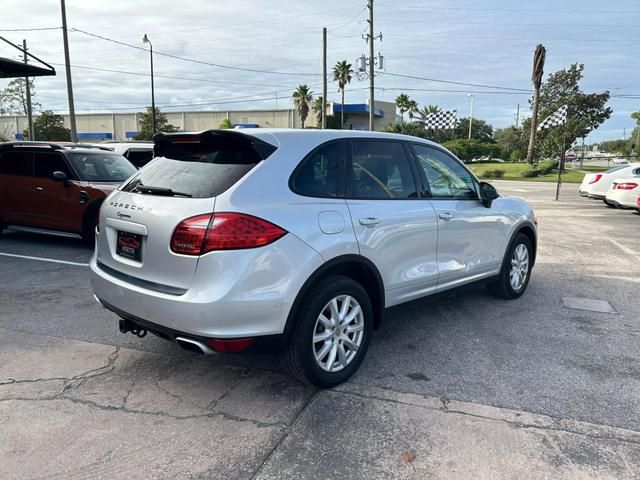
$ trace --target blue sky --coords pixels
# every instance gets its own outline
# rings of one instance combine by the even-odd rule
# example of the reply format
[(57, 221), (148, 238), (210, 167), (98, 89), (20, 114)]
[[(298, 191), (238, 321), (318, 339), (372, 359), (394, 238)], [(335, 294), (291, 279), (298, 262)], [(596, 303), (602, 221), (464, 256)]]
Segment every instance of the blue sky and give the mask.
[[(474, 115), (500, 128), (514, 123), (518, 102), (524, 117), (529, 111), (527, 94), (396, 77), (389, 74), (397, 74), (524, 89), (529, 89), (533, 51), (539, 42), (548, 47), (545, 75), (576, 62), (586, 64), (582, 89), (588, 92), (610, 90), (613, 95), (632, 95), (636, 98), (611, 98), (614, 115), (591, 136), (592, 141), (620, 137), (634, 127), (629, 113), (640, 110), (640, 5), (634, 0), (595, 1), (577, 0), (516, 2), (504, 0), (436, 0), (428, 2), (375, 0), (375, 32), (383, 32), (383, 40), (375, 44), (386, 60), (385, 72), (376, 79), (378, 99), (392, 101), (404, 90), (421, 105), (437, 104), (447, 109), (457, 109), (461, 117), (469, 115), (469, 93), (474, 91)], [(160, 0), (112, 1), (67, 0), (68, 25), (75, 28), (142, 47), (141, 37), (147, 32), (156, 51), (220, 65), (265, 71), (251, 72), (194, 63), (155, 55), (156, 102), (164, 110), (267, 108), (290, 106), (289, 94), (300, 83), (308, 83), (317, 94), (321, 92), (321, 29), (328, 26), (329, 66), (342, 59), (352, 62), (368, 48), (360, 36), (367, 27), (365, 0), (285, 1), (250, 0), (165, 2)], [(136, 111), (149, 103), (148, 53), (76, 32), (69, 33), (77, 111)], [(63, 111), (66, 107), (61, 30), (15, 31), (10, 30), (60, 26), (59, 1), (34, 0), (4, 4), (0, 34), (16, 43), (26, 38), (33, 53), (56, 65), (58, 77), (37, 79), (38, 99), (44, 108)], [(347, 89), (346, 102), (366, 102), (367, 83), (354, 78)], [(339, 100), (336, 84), (329, 83), (329, 100)], [(15, 55), (10, 49), (2, 46), (0, 55)], [(92, 69), (120, 70), (127, 74)]]

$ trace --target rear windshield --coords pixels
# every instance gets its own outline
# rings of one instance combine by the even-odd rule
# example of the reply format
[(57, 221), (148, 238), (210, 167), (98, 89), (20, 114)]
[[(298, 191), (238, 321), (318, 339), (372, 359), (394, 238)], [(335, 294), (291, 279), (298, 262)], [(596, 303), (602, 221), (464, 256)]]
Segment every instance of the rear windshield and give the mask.
[(619, 166), (613, 167), (607, 170), (606, 171), (605, 173), (609, 174), (623, 169), (628, 168), (628, 165), (623, 165)]
[(201, 143), (164, 143), (156, 145), (156, 158), (143, 169), (121, 189), (125, 191), (132, 191), (141, 186), (156, 187), (167, 189), (197, 198), (206, 198), (216, 196), (224, 192), (245, 175), (262, 160), (267, 158), (276, 148), (263, 142), (251, 144), (247, 141), (217, 139)]
[(122, 182), (132, 176), (137, 170), (127, 159), (120, 155), (112, 153), (101, 152), (89, 153), (71, 152), (66, 154), (74, 169), (78, 174), (81, 180), (92, 182)]

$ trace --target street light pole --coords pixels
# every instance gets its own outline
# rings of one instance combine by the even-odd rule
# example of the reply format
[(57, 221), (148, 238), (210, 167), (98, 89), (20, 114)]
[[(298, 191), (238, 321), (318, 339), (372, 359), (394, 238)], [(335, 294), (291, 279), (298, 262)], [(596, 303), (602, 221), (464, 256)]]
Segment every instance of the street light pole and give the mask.
[(148, 42), (150, 49), (150, 59), (151, 81), (151, 89), (152, 111), (152, 134), (155, 135), (157, 126), (156, 121), (155, 97), (154, 86), (154, 78), (153, 55), (153, 49), (152, 44), (149, 39), (145, 32), (143, 39), (143, 43), (147, 44)]
[(473, 106), (474, 96), (473, 94), (469, 94), (470, 100), (470, 111), (469, 126), (468, 139), (470, 140), (472, 137), (472, 132), (473, 112)]

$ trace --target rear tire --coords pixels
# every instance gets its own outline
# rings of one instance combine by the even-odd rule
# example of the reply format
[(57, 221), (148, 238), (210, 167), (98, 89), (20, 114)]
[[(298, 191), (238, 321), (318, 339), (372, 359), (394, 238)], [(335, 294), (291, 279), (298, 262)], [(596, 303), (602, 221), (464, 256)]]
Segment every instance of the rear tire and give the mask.
[(295, 378), (322, 388), (330, 388), (343, 382), (353, 375), (363, 360), (368, 348), (373, 324), (373, 310), (369, 296), (360, 284), (348, 277), (332, 275), (322, 279), (309, 290), (296, 315), (295, 322), (288, 345), (281, 355), (282, 362)]
[(525, 291), (528, 285), (530, 279), (532, 267), (533, 253), (532, 245), (529, 237), (522, 233), (517, 233), (506, 251), (501, 270), (497, 280), (487, 285), (489, 292), (496, 297), (507, 299), (515, 299), (521, 296)]

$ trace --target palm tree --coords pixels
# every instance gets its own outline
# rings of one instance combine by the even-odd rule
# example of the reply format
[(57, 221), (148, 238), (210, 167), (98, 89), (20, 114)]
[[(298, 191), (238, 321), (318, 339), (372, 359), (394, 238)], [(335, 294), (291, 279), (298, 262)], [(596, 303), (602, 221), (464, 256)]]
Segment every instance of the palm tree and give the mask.
[(409, 104), (411, 101), (408, 95), (402, 93), (396, 98), (395, 102), (397, 107), (400, 111), (402, 118), (403, 123), (404, 121), (404, 113), (409, 110)]
[(312, 107), (312, 109), (316, 117), (317, 125), (319, 127), (321, 127), (322, 119), (322, 112), (324, 107), (323, 98), (321, 95), (314, 100)]
[(344, 99), (345, 89), (346, 85), (350, 83), (352, 76), (354, 72), (350, 63), (345, 60), (337, 62), (333, 70), (333, 80), (338, 82), (339, 91), (341, 92), (341, 130), (344, 125)]
[(416, 101), (414, 100), (410, 100), (407, 105), (408, 109), (407, 110), (410, 123), (411, 122), (412, 122), (415, 112), (416, 114), (418, 110), (418, 105)]
[(309, 105), (313, 100), (312, 92), (307, 84), (300, 84), (297, 89), (293, 92), (292, 96), (294, 105), (300, 117), (303, 130), (305, 127), (305, 122), (309, 112)]

